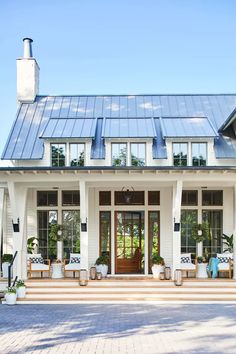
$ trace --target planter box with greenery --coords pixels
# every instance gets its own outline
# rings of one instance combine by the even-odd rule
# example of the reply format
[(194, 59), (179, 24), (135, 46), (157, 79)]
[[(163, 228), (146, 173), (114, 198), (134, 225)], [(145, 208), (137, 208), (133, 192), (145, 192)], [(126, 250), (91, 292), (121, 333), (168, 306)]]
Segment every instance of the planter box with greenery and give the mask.
[(11, 254), (3, 254), (2, 259), (2, 266), (3, 278), (8, 278), (8, 268), (13, 259), (13, 255)]
[(103, 256), (98, 257), (95, 264), (96, 264), (96, 268), (97, 272), (101, 272), (102, 276), (102, 277), (106, 277), (107, 276), (109, 261), (109, 257), (105, 255)]
[(151, 260), (152, 262), (152, 270), (153, 278), (158, 279), (160, 278), (160, 273), (164, 271), (164, 267), (165, 263), (163, 258), (160, 256), (156, 254), (155, 256), (154, 254)]

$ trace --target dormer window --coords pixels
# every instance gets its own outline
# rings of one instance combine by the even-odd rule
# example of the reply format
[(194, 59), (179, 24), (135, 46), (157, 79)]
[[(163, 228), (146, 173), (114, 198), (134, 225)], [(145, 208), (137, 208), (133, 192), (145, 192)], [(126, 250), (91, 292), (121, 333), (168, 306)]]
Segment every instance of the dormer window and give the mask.
[(195, 166), (206, 166), (207, 156), (207, 144), (205, 143), (192, 143), (192, 165)]
[(127, 144), (125, 143), (112, 143), (112, 165), (115, 166), (126, 166), (127, 162)]
[(131, 153), (131, 165), (134, 166), (144, 166), (146, 162), (146, 158), (145, 157), (146, 155), (145, 146), (146, 148), (145, 143), (131, 143), (131, 149), (130, 147)]
[(188, 144), (186, 143), (173, 143), (173, 165), (176, 166), (187, 166), (188, 162)]
[(85, 164), (85, 145), (82, 143), (71, 143), (70, 146), (70, 160), (69, 162), (70, 166), (84, 166)]
[(51, 144), (51, 166), (55, 167), (59, 167), (67, 165), (66, 164), (66, 144)]

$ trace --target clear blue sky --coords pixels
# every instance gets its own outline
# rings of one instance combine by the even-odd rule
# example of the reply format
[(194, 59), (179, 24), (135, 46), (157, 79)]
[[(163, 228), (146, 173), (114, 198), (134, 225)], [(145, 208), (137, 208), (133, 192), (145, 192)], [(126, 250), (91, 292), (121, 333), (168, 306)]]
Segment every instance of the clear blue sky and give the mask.
[(16, 107), (16, 80), (15, 59), (23, 54), (22, 37), (30, 37), (34, 40), (33, 52), (40, 66), (40, 94), (47, 94), (158, 93), (236, 93), (236, 0), (230, 0), (34, 0), (1, 0), (0, 5), (0, 115), (1, 122), (0, 139), (0, 152), (2, 150), (15, 117)]

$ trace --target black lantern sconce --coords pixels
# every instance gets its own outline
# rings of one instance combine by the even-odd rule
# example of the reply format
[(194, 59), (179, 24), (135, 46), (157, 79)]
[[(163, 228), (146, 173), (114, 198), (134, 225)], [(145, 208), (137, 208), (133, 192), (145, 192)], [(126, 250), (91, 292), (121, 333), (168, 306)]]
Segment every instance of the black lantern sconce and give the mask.
[(16, 232), (20, 232), (20, 221), (18, 217), (17, 219), (17, 223), (14, 223), (12, 219), (13, 231)]
[(175, 232), (179, 232), (180, 230), (180, 223), (178, 222), (179, 223), (175, 222), (175, 218), (174, 220), (174, 230)]
[(134, 188), (132, 187), (131, 186), (131, 190), (127, 188), (123, 187), (122, 190), (122, 192), (124, 203), (128, 205), (132, 203), (134, 194)]
[(81, 232), (87, 232), (87, 219), (86, 217), (86, 222), (84, 223), (81, 222)]

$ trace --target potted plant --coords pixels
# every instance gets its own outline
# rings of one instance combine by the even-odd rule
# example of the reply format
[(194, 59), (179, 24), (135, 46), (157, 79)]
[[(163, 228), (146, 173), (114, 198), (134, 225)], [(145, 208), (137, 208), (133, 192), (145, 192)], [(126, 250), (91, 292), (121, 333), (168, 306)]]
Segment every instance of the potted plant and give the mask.
[(164, 267), (165, 263), (163, 258), (157, 254), (154, 254), (152, 257), (151, 261), (152, 263), (152, 268), (153, 278), (159, 279), (160, 275), (160, 273), (164, 271)]
[(17, 297), (19, 298), (23, 298), (25, 297), (26, 289), (24, 281), (19, 279), (18, 281), (17, 279), (16, 285), (16, 289)]
[(57, 250), (57, 259), (63, 259), (63, 229), (62, 225), (58, 224), (51, 224), (50, 227), (49, 237), (50, 243), (51, 248), (56, 248)]
[(207, 263), (208, 261), (206, 257), (204, 256), (198, 256), (197, 258), (197, 262), (198, 264)]
[(16, 299), (17, 297), (16, 292), (16, 288), (14, 287), (7, 287), (6, 291), (5, 292), (5, 298), (7, 305), (15, 305), (16, 303)]
[(2, 259), (2, 266), (3, 278), (8, 278), (8, 268), (11, 263), (13, 259), (13, 255), (11, 254), (3, 254)]
[(223, 241), (223, 244), (227, 246), (226, 247), (223, 252), (233, 253), (233, 234), (232, 234), (229, 236), (223, 233), (222, 237)]
[(99, 257), (98, 257), (95, 264), (96, 264), (96, 268), (97, 272), (101, 272), (102, 276), (102, 277), (106, 277), (107, 276), (109, 261), (109, 257), (107, 255), (103, 255)]

